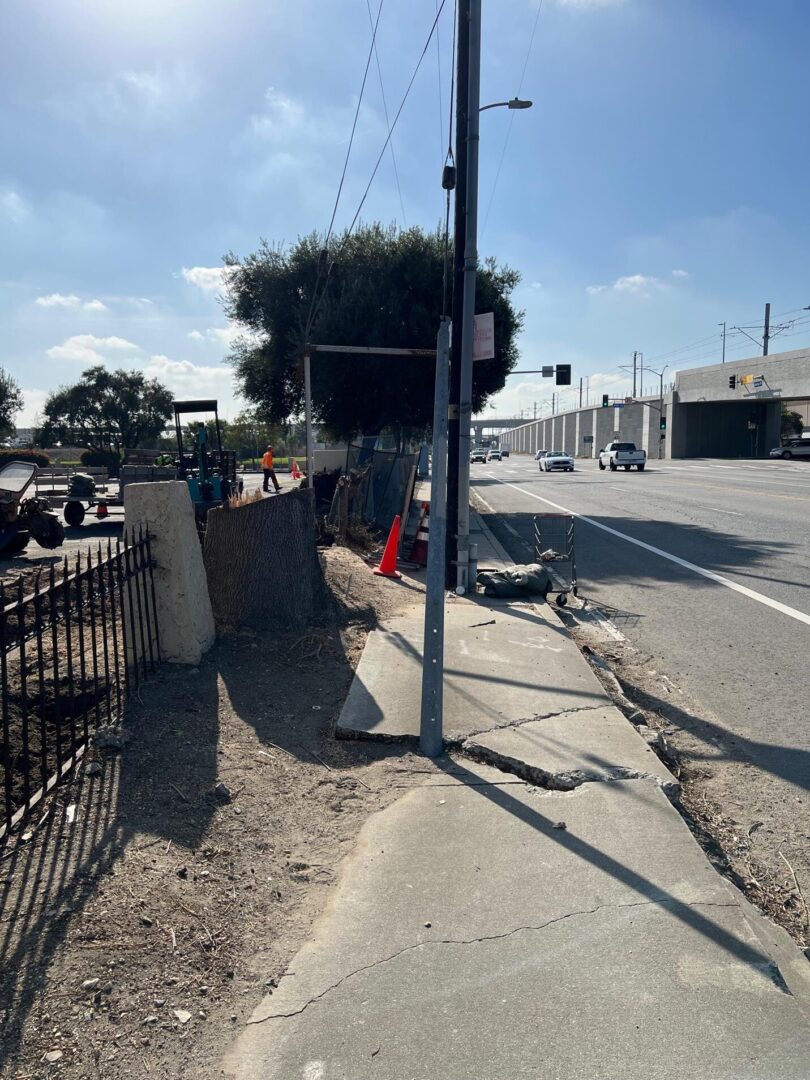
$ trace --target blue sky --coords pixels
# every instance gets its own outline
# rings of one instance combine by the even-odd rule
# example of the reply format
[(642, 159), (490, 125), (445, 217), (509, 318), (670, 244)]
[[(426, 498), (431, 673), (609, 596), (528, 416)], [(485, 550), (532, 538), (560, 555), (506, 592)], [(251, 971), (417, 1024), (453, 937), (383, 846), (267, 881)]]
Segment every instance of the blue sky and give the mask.
[[(222, 254), (251, 252), (261, 236), (280, 243), (328, 226), (371, 35), (366, 0), (116, 0), (5, 1), (0, 8), (0, 363), (22, 383), (28, 404), (19, 423), (31, 422), (49, 389), (75, 380), (90, 362), (140, 368), (163, 379), (177, 394), (217, 394), (229, 415), (239, 410), (224, 357), (231, 332), (216, 300)], [(595, 392), (622, 392), (633, 349), (670, 369), (720, 358), (720, 321), (745, 326), (755, 338), (767, 299), (779, 325), (787, 324), (771, 350), (810, 344), (810, 306), (807, 111), (810, 94), (810, 7), (795, 0), (544, 0), (523, 83), (519, 87), (538, 0), (484, 0), (482, 102), (502, 100), (519, 92), (536, 103), (528, 112), (487, 111), (482, 118), (480, 251), (520, 269), (524, 279), (514, 299), (526, 312), (522, 367), (569, 361)], [(365, 218), (433, 226), (440, 220), (451, 57), (452, 4), (449, 0), (393, 137), (402, 202), (387, 154), (362, 212)], [(384, 0), (377, 43), (389, 115), (394, 115), (441, 0)], [(376, 66), (372, 63), (335, 226), (351, 221), (387, 132)], [(550, 383), (515, 375), (494, 404), (499, 416), (550, 398)], [(741, 333), (729, 331), (727, 356), (744, 358), (757, 350)]]

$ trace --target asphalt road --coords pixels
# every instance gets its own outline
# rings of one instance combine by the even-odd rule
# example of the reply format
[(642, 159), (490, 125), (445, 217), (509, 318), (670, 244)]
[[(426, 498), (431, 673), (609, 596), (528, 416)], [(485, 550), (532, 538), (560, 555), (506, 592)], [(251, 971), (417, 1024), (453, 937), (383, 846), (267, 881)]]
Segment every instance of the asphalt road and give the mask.
[(576, 514), (576, 556), (581, 594), (639, 618), (619, 617), (616, 622), (627, 639), (710, 713), (773, 786), (808, 823), (810, 819), (810, 726), (807, 719), (810, 645), (810, 464), (802, 462), (652, 461), (645, 472), (600, 472), (592, 461), (577, 462), (575, 473), (541, 473), (533, 460), (513, 456), (502, 463), (471, 466), (473, 488), (496, 513), (489, 519), (499, 539), (517, 561), (529, 561), (533, 553), (533, 516), (541, 512), (570, 511)]

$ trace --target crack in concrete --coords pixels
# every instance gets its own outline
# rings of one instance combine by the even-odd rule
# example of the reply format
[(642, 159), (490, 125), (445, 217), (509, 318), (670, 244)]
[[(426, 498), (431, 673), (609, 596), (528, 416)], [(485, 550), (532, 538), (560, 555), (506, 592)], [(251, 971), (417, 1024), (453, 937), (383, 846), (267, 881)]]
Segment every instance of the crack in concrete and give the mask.
[(573, 911), (556, 917), (537, 925), (522, 926), (500, 933), (465, 939), (431, 939), (406, 946), (389, 956), (362, 966), (350, 972), (307, 1001), (299, 1008), (288, 1012), (272, 1013), (259, 1019), (251, 1019), (247, 1021), (248, 1026), (254, 1026), (275, 1019), (296, 1018), (312, 1005), (318, 1003), (349, 980), (361, 974), (387, 964), (410, 952), (431, 946), (464, 946), (505, 939), (520, 933), (541, 931), (551, 926), (577, 916), (592, 915), (604, 910), (618, 910), (646, 906), (662, 906), (672, 904), (691, 907), (741, 908), (740, 904), (733, 902), (701, 901), (687, 902), (664, 896), (657, 898), (617, 904), (602, 904), (592, 908)]
[(558, 791), (573, 791), (587, 783), (608, 783), (624, 780), (640, 780), (654, 783), (670, 798), (675, 798), (680, 790), (680, 783), (675, 777), (669, 780), (654, 773), (619, 765), (605, 767), (603, 772), (590, 771), (586, 768), (572, 768), (555, 772), (547, 770), (538, 765), (531, 765), (520, 759), (466, 739), (460, 748), (468, 757), (517, 776), (529, 783), (545, 790)]
[(596, 711), (609, 706), (612, 703), (608, 701), (601, 705), (594, 705), (574, 707), (569, 707), (543, 714), (535, 714), (529, 717), (494, 725), (484, 729), (468, 732), (458, 738), (446, 737), (445, 742), (450, 747), (461, 747), (464, 742), (482, 735), (486, 735), (494, 732), (512, 730), (527, 724), (583, 712)]

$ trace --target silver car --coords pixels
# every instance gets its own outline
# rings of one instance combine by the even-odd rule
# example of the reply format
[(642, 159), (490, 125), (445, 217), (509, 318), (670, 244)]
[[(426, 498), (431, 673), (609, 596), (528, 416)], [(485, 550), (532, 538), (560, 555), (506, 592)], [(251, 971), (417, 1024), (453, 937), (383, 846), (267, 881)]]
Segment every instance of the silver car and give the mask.
[(574, 472), (574, 461), (572, 457), (562, 452), (556, 451), (550, 451), (539, 461), (539, 467), (541, 471), (559, 471)]
[(771, 450), (769, 456), (773, 458), (791, 459), (792, 458), (805, 458), (810, 459), (810, 438), (795, 437), (787, 439), (781, 446)]

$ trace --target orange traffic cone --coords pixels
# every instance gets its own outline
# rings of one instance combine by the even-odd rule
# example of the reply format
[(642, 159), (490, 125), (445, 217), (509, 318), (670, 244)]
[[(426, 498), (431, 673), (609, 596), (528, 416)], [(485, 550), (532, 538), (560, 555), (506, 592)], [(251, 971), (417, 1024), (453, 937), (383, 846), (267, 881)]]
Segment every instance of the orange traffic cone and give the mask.
[(374, 568), (373, 573), (380, 576), (399, 579), (403, 576), (396, 570), (397, 553), (399, 542), (400, 520), (399, 514), (394, 519), (385, 547), (381, 561), (378, 567)]
[(98, 502), (96, 514), (97, 519), (102, 519), (108, 517), (108, 508), (106, 502)]
[(297, 460), (293, 458), (292, 461), (292, 472), (291, 470), (292, 479), (297, 480), (302, 478), (302, 474), (297, 464)]

